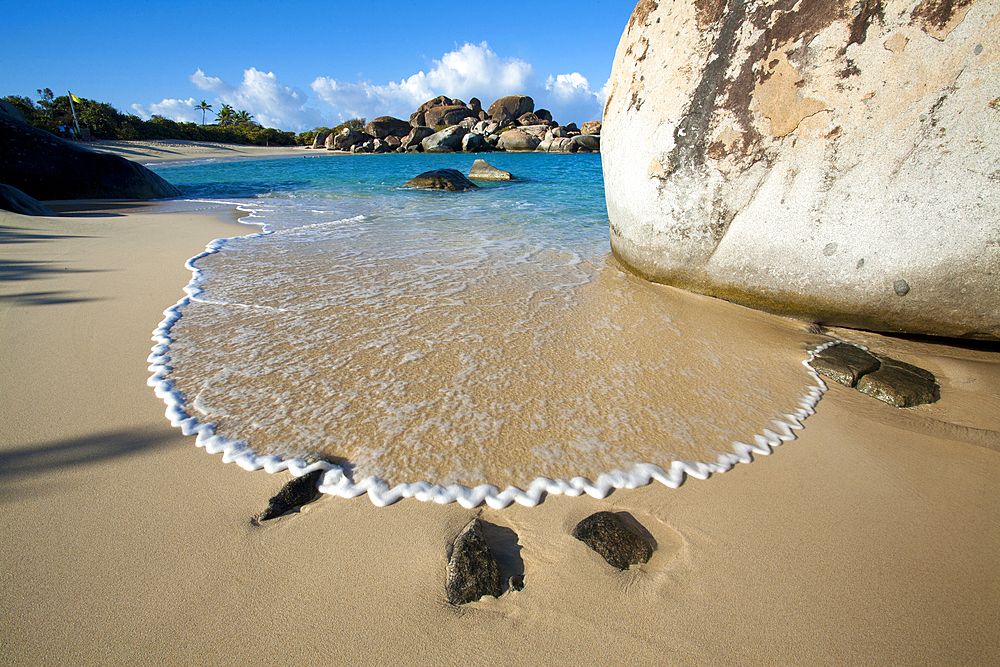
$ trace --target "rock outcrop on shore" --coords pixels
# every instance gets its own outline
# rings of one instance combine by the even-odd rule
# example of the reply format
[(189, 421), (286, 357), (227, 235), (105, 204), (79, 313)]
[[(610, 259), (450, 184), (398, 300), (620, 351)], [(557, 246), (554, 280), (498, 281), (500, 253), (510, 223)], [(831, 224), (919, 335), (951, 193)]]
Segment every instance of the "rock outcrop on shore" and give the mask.
[(180, 196), (179, 190), (158, 175), (138, 164), (117, 156), (97, 153), (78, 146), (27, 124), (12, 115), (0, 112), (0, 144), (3, 148), (0, 158), (0, 183), (6, 184), (37, 200), (96, 199), (156, 199)]
[(440, 96), (424, 103), (406, 121), (388, 116), (379, 117), (367, 124), (363, 132), (347, 128), (323, 138), (316, 136), (311, 148), (324, 146), (328, 149), (356, 153), (421, 152), (461, 152), (476, 153), (498, 151), (599, 152), (602, 123), (598, 121), (585, 122), (581, 128), (573, 123), (562, 126), (553, 120), (551, 113), (543, 109), (535, 110), (532, 98), (523, 94), (499, 98), (484, 111), (478, 98), (472, 98), (468, 104), (461, 100)]
[(1000, 27), (994, 3), (973, 0), (949, 3), (932, 0), (845, 0), (809, 4), (643, 0), (639, 2), (622, 36), (614, 62), (604, 117), (603, 161), (613, 252), (627, 267), (643, 277), (765, 310), (820, 322), (884, 331), (1000, 340), (1000, 141)]

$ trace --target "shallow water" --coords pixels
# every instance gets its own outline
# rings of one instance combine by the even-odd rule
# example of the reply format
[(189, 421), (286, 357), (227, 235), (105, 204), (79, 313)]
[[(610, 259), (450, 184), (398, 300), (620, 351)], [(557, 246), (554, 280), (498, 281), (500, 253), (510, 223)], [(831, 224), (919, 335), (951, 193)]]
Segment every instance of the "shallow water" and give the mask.
[(321, 454), (338, 464), (354, 482), (376, 476), (391, 486), (402, 483), (526, 488), (534, 479), (587, 479), (649, 463), (667, 470), (673, 461), (715, 461), (797, 409), (816, 382), (803, 365), (808, 336), (794, 323), (640, 281), (623, 272), (609, 255), (600, 155), (495, 154), (488, 161), (522, 178), (464, 194), (400, 189), (407, 179), (430, 168), (468, 169), (475, 157), (460, 155), (329, 156), (157, 167), (157, 171), (192, 197), (234, 202), (251, 214), (245, 221), (266, 225), (267, 233), (229, 240), (195, 262), (199, 292), (178, 307), (180, 318), (169, 327), (169, 379), (182, 397), (184, 413), (215, 426), (214, 434), (282, 458)]

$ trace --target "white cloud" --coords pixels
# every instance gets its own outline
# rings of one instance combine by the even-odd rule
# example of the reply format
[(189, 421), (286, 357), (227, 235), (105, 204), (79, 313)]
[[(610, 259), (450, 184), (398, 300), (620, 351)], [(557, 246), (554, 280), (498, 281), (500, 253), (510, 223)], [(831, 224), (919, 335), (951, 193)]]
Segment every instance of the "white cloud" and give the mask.
[(151, 116), (156, 115), (182, 122), (202, 122), (202, 113), (193, 107), (201, 101), (190, 98), (186, 100), (172, 99), (165, 99), (158, 103), (152, 104), (147, 108), (139, 104), (132, 104), (133, 110), (142, 118), (148, 120)]
[(524, 94), (533, 97), (536, 109), (545, 108), (552, 112), (555, 119), (561, 122), (582, 121), (600, 118), (603, 107), (603, 91), (596, 93), (591, 90), (587, 79), (578, 73), (548, 77), (544, 86), (537, 82), (532, 65), (520, 59), (500, 57), (484, 42), (478, 45), (467, 43), (458, 49), (445, 54), (428, 73), (421, 71), (401, 81), (380, 85), (367, 82), (347, 83), (326, 77), (319, 77), (310, 85), (318, 98), (330, 105), (341, 119), (356, 117), (372, 118), (383, 115), (391, 115), (405, 120), (422, 103), (439, 95), (462, 99), (465, 103), (472, 97), (478, 97), (484, 106), (505, 95)]
[[(366, 82), (351, 83), (324, 76), (316, 77), (310, 86), (318, 101), (330, 106), (325, 113), (309, 105), (309, 96), (300, 89), (283, 85), (273, 72), (262, 72), (252, 67), (244, 71), (243, 81), (234, 85), (199, 69), (188, 78), (199, 90), (214, 96), (209, 101), (214, 107), (208, 116), (209, 123), (224, 103), (248, 111), (263, 125), (288, 130), (302, 131), (319, 126), (331, 126), (353, 117), (373, 118), (387, 114), (406, 120), (421, 103), (441, 95), (468, 101), (477, 96), (484, 106), (505, 95), (526, 94), (534, 99), (536, 109), (547, 108), (560, 123), (581, 122), (601, 118), (607, 84), (595, 93), (586, 77), (577, 72), (548, 76), (543, 84), (536, 79), (532, 65), (517, 58), (499, 56), (483, 42), (477, 45), (468, 43), (443, 55), (428, 72), (421, 71), (398, 82), (391, 81), (383, 85)], [(148, 106), (132, 105), (138, 114), (146, 118), (154, 114), (180, 121), (201, 122), (201, 113), (193, 108), (201, 99), (191, 98), (187, 100), (166, 99)]]

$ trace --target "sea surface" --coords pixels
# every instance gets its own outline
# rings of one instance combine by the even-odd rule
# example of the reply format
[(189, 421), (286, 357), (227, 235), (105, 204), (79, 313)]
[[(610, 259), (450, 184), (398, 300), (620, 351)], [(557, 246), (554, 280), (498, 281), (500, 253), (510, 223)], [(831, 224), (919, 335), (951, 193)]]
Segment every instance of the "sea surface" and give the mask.
[(725, 468), (784, 439), (818, 397), (817, 382), (804, 365), (806, 340), (795, 323), (641, 281), (623, 271), (611, 257), (600, 155), (492, 154), (481, 157), (516, 176), (512, 182), (480, 182), (480, 190), (458, 193), (404, 188), (407, 179), (429, 169), (452, 168), (467, 173), (476, 156), (407, 154), (341, 156), (321, 153), (304, 157), (150, 165), (191, 199), (232, 203), (243, 212), (247, 236), (217, 241), (191, 263), (193, 282), (161, 328), (156, 382), (181, 417), (211, 428), (212, 440), (261, 457), (330, 461), (346, 486), (378, 483), (379, 488), (525, 489), (543, 479), (568, 492), (589, 490), (600, 477), (606, 486), (637, 486), (683, 462), (689, 474)]

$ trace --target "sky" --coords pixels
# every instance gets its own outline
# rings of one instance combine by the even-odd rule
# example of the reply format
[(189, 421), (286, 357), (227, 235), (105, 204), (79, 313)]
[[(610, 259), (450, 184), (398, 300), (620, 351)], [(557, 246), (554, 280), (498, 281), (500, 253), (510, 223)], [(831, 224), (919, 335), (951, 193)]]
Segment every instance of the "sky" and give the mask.
[(27, 2), (8, 3), (0, 30), (0, 96), (19, 95), (37, 100), (37, 88), (113, 104), (118, 110), (149, 118), (153, 113), (180, 121), (202, 122), (202, 113), (193, 106), (206, 99), (216, 113), (224, 103), (250, 112), (262, 125), (298, 132), (322, 126), (331, 127), (350, 118), (390, 115), (405, 119), (422, 103), (441, 94), (468, 102), (474, 95), (486, 106), (503, 95), (526, 94), (563, 124), (599, 119), (616, 47), (636, 2), (630, 0), (524, 3), (317, 2), (306, 0), (230, 2), (54, 0), (37, 6)]

